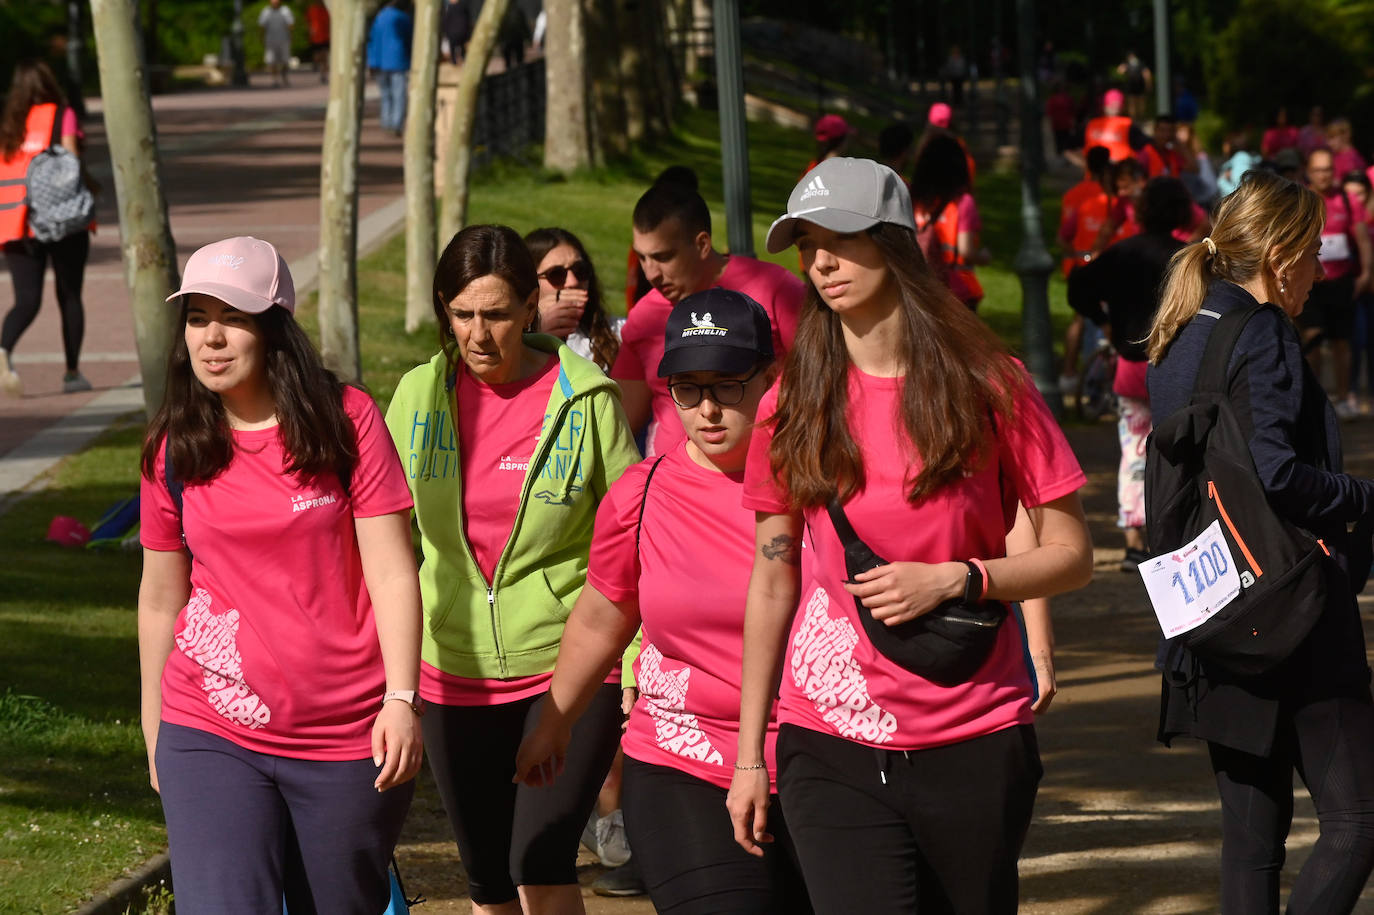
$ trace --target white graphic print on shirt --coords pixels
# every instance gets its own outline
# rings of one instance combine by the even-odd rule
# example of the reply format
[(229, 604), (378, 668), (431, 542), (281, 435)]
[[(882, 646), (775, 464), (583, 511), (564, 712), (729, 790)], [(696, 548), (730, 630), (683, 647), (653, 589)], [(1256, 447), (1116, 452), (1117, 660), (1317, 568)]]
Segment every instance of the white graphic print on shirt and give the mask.
[(665, 751), (684, 757), (716, 765), (724, 765), (723, 755), (712, 744), (701, 728), (697, 716), (684, 712), (691, 669), (685, 666), (673, 671), (664, 670), (662, 664), (664, 657), (659, 649), (651, 643), (641, 651), (638, 674), (639, 686), (652, 710), (658, 746)]
[(222, 716), (234, 723), (252, 729), (261, 728), (271, 721), (271, 710), (243, 679), (242, 658), (236, 643), (240, 616), (235, 608), (221, 614), (213, 613), (211, 595), (203, 589), (197, 587), (186, 607), (185, 626), (176, 636), (176, 646), (202, 669), (202, 687), (211, 706)]
[(794, 684), (811, 700), (824, 719), (841, 737), (877, 744), (890, 742), (897, 725), (895, 715), (881, 708), (870, 696), (866, 679), (858, 662), (853, 659), (853, 650), (860, 639), (853, 624), (844, 617), (834, 618), (829, 615), (829, 597), (824, 588), (817, 587), (805, 609), (802, 621), (792, 642), (790, 669)]

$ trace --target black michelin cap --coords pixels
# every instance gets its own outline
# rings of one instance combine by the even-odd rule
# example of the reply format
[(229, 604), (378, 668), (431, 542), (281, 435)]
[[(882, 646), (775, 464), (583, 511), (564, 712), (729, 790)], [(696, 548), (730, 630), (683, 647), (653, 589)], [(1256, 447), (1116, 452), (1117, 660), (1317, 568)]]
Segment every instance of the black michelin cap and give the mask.
[(666, 324), (664, 354), (658, 366), (658, 377), (697, 371), (711, 371), (732, 374), (746, 373), (761, 360), (774, 358), (771, 323), (765, 309), (756, 301), (743, 293), (718, 287), (687, 296), (673, 307)]

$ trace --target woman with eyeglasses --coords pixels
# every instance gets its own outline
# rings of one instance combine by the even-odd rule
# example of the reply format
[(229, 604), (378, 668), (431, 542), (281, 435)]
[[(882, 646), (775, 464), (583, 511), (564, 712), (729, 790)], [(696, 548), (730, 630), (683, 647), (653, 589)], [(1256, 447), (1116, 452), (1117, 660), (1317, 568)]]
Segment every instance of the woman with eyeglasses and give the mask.
[(424, 557), (420, 578), (425, 623), (421, 647), (420, 692), (429, 706), (425, 735), (429, 763), (467, 871), (473, 912), (494, 915), (581, 912), (582, 906), (575, 866), (579, 839), (619, 743), (622, 717), (619, 671), (601, 684), (569, 747), (566, 778), (553, 790), (534, 791), (512, 783), (517, 745), (548, 690), (570, 609), (583, 588), (595, 515), (611, 484), (639, 458), (614, 381), (554, 337), (534, 332), (539, 291), (534, 260), (519, 235), (507, 226), (473, 225), (456, 234), (436, 264), (433, 301), (441, 351), (400, 379), (386, 421), (409, 479)]
[[(517, 756), (517, 776), (532, 785), (557, 784), (571, 729), (640, 625), (644, 636), (635, 669), (639, 693), (623, 743), (626, 829), (655, 909), (663, 913), (804, 913), (810, 910), (781, 814), (770, 821), (773, 843), (758, 858), (744, 854), (733, 841), (724, 802), (735, 766), (743, 619), (753, 552), (754, 515), (742, 507), (744, 466), (758, 405), (777, 373), (769, 317), (761, 305), (740, 292), (715, 288), (683, 298), (669, 313), (658, 375), (665, 378), (687, 437), (678, 447), (630, 469), (611, 489), (598, 514), (585, 588), (569, 619), (547, 704)], [(753, 767), (772, 786), (775, 725), (770, 723), (764, 757)]]
[(539, 330), (565, 341), (572, 350), (608, 371), (619, 349), (620, 329), (626, 319), (607, 315), (603, 304), (601, 290), (593, 264), (580, 240), (569, 231), (556, 227), (534, 229), (523, 239), (537, 266), (539, 285)]

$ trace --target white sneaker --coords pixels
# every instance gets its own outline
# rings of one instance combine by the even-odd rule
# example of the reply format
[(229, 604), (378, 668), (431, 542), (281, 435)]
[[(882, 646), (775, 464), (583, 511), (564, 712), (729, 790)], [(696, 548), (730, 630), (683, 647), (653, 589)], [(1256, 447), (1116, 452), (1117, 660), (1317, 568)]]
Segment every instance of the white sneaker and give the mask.
[(19, 376), (12, 369), (7, 351), (0, 347), (0, 392), (13, 397), (20, 397), (22, 393), (22, 382)]
[(1357, 404), (1345, 399), (1334, 402), (1333, 406), (1336, 416), (1342, 421), (1351, 421), (1358, 418), (1360, 414)]
[(593, 812), (583, 832), (581, 841), (588, 849), (597, 855), (603, 865), (608, 868), (620, 867), (630, 860), (631, 854), (625, 831), (622, 810), (617, 809), (605, 817), (599, 817)]

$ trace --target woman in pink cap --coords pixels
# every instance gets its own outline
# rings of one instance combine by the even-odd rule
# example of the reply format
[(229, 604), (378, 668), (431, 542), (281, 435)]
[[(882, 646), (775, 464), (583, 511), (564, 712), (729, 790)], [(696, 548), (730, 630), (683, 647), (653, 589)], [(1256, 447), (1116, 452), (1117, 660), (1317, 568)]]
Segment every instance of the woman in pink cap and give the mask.
[(827, 114), (820, 117), (814, 125), (813, 134), (817, 144), (815, 156), (801, 173), (802, 178), (822, 161), (839, 156), (843, 156), (853, 129), (842, 116), (834, 114)]
[(179, 912), (257, 912), (304, 911), (377, 915), (390, 898), (387, 865), (410, 803), (422, 752), (418, 688), (420, 597), (409, 524), (410, 492), (380, 413), (368, 395), (333, 376), (294, 319), (295, 292), (288, 267), (270, 243), (244, 236), (207, 245), (190, 256), (179, 291), (181, 331), (172, 345), (164, 403), (151, 421), (142, 456), (141, 528), (144, 562), (138, 605), (143, 724), (152, 786), (162, 795)]

